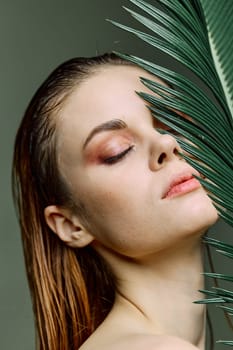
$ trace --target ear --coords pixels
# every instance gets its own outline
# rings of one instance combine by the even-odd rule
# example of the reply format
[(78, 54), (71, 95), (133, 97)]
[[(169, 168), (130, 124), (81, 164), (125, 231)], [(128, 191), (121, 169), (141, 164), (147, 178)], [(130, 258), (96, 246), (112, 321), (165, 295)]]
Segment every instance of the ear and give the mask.
[(68, 210), (59, 207), (55, 205), (47, 206), (44, 211), (45, 219), (48, 225), (52, 231), (58, 235), (60, 239), (70, 246), (76, 248), (80, 248), (86, 246), (92, 242), (94, 238), (82, 225), (77, 217), (69, 212)]

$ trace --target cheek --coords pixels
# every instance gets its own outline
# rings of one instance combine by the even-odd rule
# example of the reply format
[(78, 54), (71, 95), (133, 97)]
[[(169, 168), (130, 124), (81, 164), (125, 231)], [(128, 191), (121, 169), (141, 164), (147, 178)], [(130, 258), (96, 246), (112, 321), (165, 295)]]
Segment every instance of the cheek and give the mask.
[[(114, 181), (105, 181), (100, 184), (96, 177), (94, 181), (88, 181), (88, 185), (82, 188), (81, 198), (87, 208), (88, 214), (88, 228), (98, 241), (112, 248), (123, 252), (129, 245), (128, 240), (130, 236), (131, 243), (141, 237), (146, 225), (143, 222), (143, 217), (145, 217), (145, 200), (144, 189), (140, 186), (136, 192), (131, 180), (127, 176), (127, 181), (122, 181), (119, 184), (118, 180)], [(148, 212), (148, 207), (146, 211)]]
[(114, 171), (113, 166), (110, 166), (109, 174), (106, 175), (106, 170), (101, 171), (90, 173), (81, 187), (83, 192), (81, 194), (88, 203), (86, 204), (89, 205), (99, 213), (100, 212), (114, 214), (114, 212), (119, 210), (122, 211), (126, 210), (132, 205), (139, 202), (146, 194), (146, 185), (148, 181), (139, 174), (133, 174), (133, 172), (128, 169), (124, 171)]
[(122, 188), (115, 191), (103, 191), (94, 194), (87, 205), (90, 214), (89, 219), (89, 227), (93, 235), (96, 239), (96, 243), (109, 248), (121, 254), (131, 257), (138, 257), (156, 251), (161, 245), (165, 245), (168, 235), (164, 233), (169, 230), (165, 224), (167, 217), (160, 210), (158, 203), (153, 202), (149, 199), (144, 197), (138, 193), (136, 194), (135, 188), (132, 188), (132, 191), (124, 192)]
[[(157, 179), (144, 171), (143, 169), (133, 173), (132, 169), (128, 169), (127, 176), (125, 171), (108, 175), (96, 171), (85, 176), (73, 176), (73, 187), (75, 190), (75, 178), (81, 178), (83, 183), (79, 183), (79, 190), (76, 194), (76, 199), (79, 196), (87, 209), (88, 215), (88, 229), (100, 244), (126, 255), (133, 257), (148, 253), (154, 252), (172, 244), (173, 241), (187, 233), (184, 231), (188, 228), (192, 230), (198, 222), (197, 218), (203, 208), (196, 209), (197, 215), (191, 214), (191, 208), (195, 203), (184, 199), (171, 201), (167, 203), (161, 199), (161, 190)], [(190, 224), (193, 218), (195, 223)]]

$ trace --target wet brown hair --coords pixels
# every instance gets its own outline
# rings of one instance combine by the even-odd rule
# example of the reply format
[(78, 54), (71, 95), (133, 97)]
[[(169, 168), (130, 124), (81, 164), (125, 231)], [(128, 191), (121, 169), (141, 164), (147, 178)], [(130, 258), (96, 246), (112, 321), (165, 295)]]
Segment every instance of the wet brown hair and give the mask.
[(113, 54), (106, 54), (90, 58), (74, 58), (62, 64), (51, 73), (35, 94), (28, 107), (18, 130), (15, 143), (13, 165), (13, 194), (18, 214), (21, 231), (28, 280), (31, 293), (35, 318), (37, 350), (77, 350), (81, 345), (104, 319), (113, 305), (115, 292), (115, 282), (114, 277), (104, 260), (90, 246), (80, 249), (75, 249), (67, 246), (53, 233), (47, 225), (44, 216), (44, 210), (46, 206), (53, 204), (74, 210), (81, 216), (86, 217), (85, 208), (81, 202), (74, 201), (70, 190), (59, 172), (56, 150), (57, 128), (57, 118), (66, 100), (77, 86), (97, 72), (103, 65), (132, 65)]

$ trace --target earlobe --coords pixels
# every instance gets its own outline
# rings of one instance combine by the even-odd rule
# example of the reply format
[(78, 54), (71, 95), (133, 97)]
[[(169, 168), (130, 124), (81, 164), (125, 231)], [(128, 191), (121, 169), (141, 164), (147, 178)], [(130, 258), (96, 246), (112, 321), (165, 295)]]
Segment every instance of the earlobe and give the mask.
[(72, 247), (80, 248), (85, 246), (91, 243), (95, 239), (80, 223), (77, 217), (72, 215), (68, 211), (63, 208), (59, 208), (58, 206), (53, 205), (45, 208), (44, 213), (46, 222), (52, 231), (58, 235), (60, 239), (68, 245)]
[(84, 247), (90, 244), (94, 239), (94, 237), (88, 232), (84, 230), (80, 229), (79, 230), (73, 231), (72, 236), (72, 241), (69, 243), (67, 244), (73, 247), (80, 248)]

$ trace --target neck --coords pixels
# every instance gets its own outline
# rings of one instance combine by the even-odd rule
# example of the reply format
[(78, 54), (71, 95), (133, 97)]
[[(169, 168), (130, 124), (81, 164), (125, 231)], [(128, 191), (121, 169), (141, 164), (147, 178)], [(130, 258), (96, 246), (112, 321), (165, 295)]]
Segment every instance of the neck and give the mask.
[(127, 315), (141, 322), (150, 333), (176, 336), (185, 340), (204, 350), (205, 330), (205, 306), (194, 304), (194, 301), (203, 298), (198, 290), (203, 288), (202, 265), (202, 252), (200, 240), (195, 240), (189, 238), (170, 249), (164, 250), (151, 256), (140, 259), (127, 259), (117, 256), (110, 256), (110, 262), (119, 281), (116, 303), (116, 307), (126, 311)]

